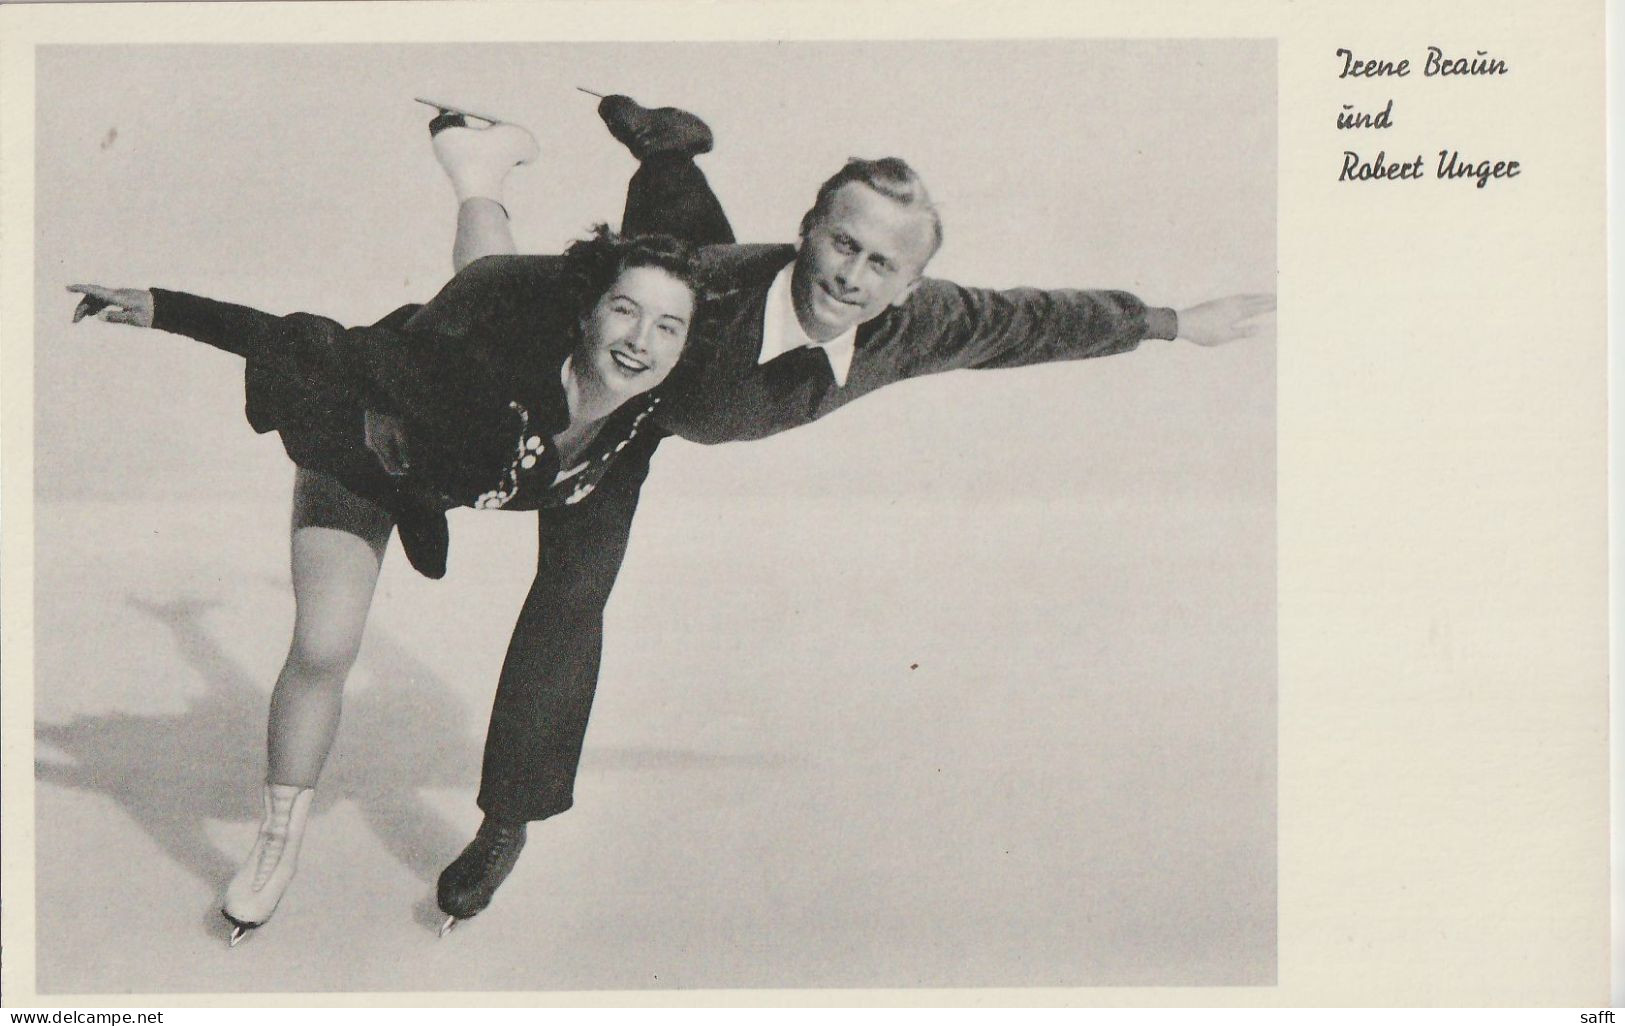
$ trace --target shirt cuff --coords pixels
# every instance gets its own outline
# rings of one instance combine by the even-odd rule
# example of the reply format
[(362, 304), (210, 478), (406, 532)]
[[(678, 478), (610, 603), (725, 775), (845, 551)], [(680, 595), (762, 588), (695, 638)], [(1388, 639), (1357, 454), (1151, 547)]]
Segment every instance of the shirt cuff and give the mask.
[(1145, 337), (1151, 339), (1175, 340), (1178, 336), (1178, 319), (1175, 310), (1171, 308), (1147, 307), (1145, 314), (1146, 326)]

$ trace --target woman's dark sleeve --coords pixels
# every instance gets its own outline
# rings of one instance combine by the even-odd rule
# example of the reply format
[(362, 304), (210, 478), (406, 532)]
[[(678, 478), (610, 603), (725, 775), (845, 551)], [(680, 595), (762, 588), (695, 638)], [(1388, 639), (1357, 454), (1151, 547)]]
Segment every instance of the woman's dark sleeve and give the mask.
[(243, 357), (270, 372), (299, 380), (305, 387), (362, 408), (396, 413), (391, 397), (378, 387), (377, 368), (400, 358), (403, 336), (399, 330), (381, 325), (347, 328), (329, 319), (302, 312), (280, 316), (243, 306), (161, 289), (151, 289), (154, 300), (153, 327), (189, 337)]

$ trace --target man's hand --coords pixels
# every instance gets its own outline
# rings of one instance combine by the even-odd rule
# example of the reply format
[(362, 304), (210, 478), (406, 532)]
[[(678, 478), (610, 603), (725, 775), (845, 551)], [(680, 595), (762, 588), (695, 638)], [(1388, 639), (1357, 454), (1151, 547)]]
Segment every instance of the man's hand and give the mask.
[(398, 476), (409, 472), (410, 464), (408, 456), (406, 432), (403, 423), (397, 418), (368, 410), (364, 415), (364, 431), (366, 444), (389, 474)]
[(1223, 297), (1177, 311), (1178, 338), (1206, 347), (1218, 346), (1257, 335), (1263, 327), (1266, 316), (1274, 313), (1276, 302), (1273, 294), (1252, 294)]
[(83, 294), (76, 307), (72, 319), (75, 323), (89, 316), (105, 321), (128, 324), (140, 327), (151, 327), (153, 322), (154, 300), (150, 291), (135, 289), (113, 289), (91, 284), (68, 285), (68, 291)]

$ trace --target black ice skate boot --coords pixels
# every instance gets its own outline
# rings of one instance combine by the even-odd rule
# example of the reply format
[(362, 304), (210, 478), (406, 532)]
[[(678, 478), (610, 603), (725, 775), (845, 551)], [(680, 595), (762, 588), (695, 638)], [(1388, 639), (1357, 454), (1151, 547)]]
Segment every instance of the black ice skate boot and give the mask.
[(461, 921), (476, 916), (488, 906), (498, 888), (514, 868), (525, 845), (527, 822), (503, 820), (487, 814), (474, 839), (440, 875), (437, 887), (437, 899), (440, 910), (448, 916), (438, 934), (443, 937)]
[(610, 95), (602, 98), (597, 111), (613, 137), (627, 147), (640, 163), (652, 156), (665, 154), (692, 157), (712, 150), (714, 140), (708, 125), (694, 114), (674, 107), (647, 109), (625, 95)]

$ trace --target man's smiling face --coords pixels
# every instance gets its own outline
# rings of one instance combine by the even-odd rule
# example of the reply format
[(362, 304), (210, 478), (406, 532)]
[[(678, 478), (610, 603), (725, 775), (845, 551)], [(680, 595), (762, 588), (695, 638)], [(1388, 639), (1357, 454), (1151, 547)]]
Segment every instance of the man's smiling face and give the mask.
[(900, 203), (861, 182), (848, 182), (835, 192), (824, 214), (803, 235), (792, 277), (792, 295), (797, 316), (804, 331), (815, 341), (826, 341), (882, 314), (888, 306), (902, 304), (916, 284), (935, 247), (931, 217), (923, 210)]

